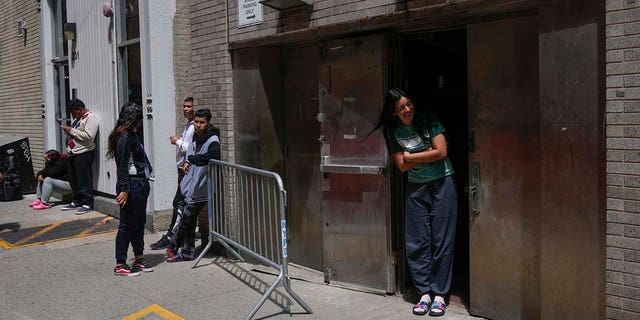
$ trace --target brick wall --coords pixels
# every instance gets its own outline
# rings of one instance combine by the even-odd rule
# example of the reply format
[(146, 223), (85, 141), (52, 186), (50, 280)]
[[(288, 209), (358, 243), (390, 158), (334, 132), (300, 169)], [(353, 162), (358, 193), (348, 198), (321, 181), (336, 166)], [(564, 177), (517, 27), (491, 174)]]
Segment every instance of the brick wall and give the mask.
[(210, 108), (213, 113), (213, 123), (221, 129), (222, 159), (229, 161), (234, 161), (233, 92), (231, 56), (227, 43), (259, 38), (286, 32), (333, 25), (340, 23), (404, 12), (429, 8), (437, 11), (440, 7), (481, 3), (477, 0), (410, 0), (405, 3), (394, 0), (361, 0), (337, 2), (333, 0), (315, 0), (311, 11), (308, 7), (283, 11), (277, 11), (263, 5), (263, 23), (248, 27), (238, 28), (238, 1), (221, 1), (191, 0), (190, 5), (192, 52), (192, 85), (196, 106)]
[(607, 191), (607, 287), (606, 313), (608, 319), (640, 319), (640, 0), (606, 0), (606, 71), (607, 101), (606, 105)]
[[(0, 133), (5, 133), (28, 137), (33, 156), (34, 168), (37, 172), (43, 165), (41, 155), (43, 151), (43, 131), (40, 55), (40, 38), (39, 13), (36, 8), (36, 3), (32, 1), (9, 0), (3, 2), (3, 8), (0, 14)], [(20, 18), (26, 22), (27, 33), (25, 37), (17, 37), (17, 22)]]
[(173, 21), (173, 34), (174, 48), (173, 50), (174, 64), (175, 96), (176, 102), (176, 134), (180, 134), (183, 128), (185, 121), (182, 111), (182, 104), (185, 98), (189, 96), (193, 96), (192, 80), (191, 75), (191, 49), (192, 51), (191, 38), (190, 7), (190, 1), (176, 1), (176, 11)]
[(221, 143), (222, 159), (226, 161), (234, 161), (233, 152), (233, 119), (232, 115), (233, 105), (232, 76), (231, 57), (227, 47), (225, 27), (225, 3), (221, 1), (191, 0), (191, 7), (192, 59), (192, 72), (194, 103), (199, 107), (211, 108), (212, 114), (212, 123), (221, 130)]
[(263, 23), (253, 26), (238, 28), (238, 1), (229, 1), (229, 22), (231, 41), (236, 41), (265, 36), (278, 33), (309, 28), (318, 27), (370, 17), (383, 15), (406, 9), (404, 5), (395, 0), (361, 0), (351, 1), (315, 0), (311, 12), (308, 7), (304, 7), (282, 11), (278, 11), (269, 7), (263, 6)]

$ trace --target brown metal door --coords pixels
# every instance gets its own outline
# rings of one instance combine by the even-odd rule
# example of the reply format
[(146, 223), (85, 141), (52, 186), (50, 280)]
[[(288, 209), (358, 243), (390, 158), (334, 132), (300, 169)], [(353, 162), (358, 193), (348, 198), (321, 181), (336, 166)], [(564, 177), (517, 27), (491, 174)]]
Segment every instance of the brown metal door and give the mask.
[(535, 216), (539, 211), (540, 188), (540, 163), (537, 40), (537, 23), (535, 18), (523, 17), (511, 19), (468, 25), (469, 70), (469, 122), (471, 137), (475, 144), (470, 150), (470, 227), (470, 310), (472, 314), (494, 319), (537, 318), (538, 292), (536, 275), (538, 271)]
[(315, 46), (289, 48), (285, 50), (286, 63), (284, 81), (286, 119), (285, 117), (286, 169), (286, 188), (288, 197), (289, 251), (289, 256), (292, 262), (318, 270), (322, 270), (322, 260), (323, 252), (321, 203), (322, 195), (321, 191), (322, 175), (320, 171), (320, 125), (317, 119), (318, 109), (318, 77), (319, 47)]
[(323, 174), (322, 199), (324, 262), (325, 281), (372, 289), (383, 292), (394, 292), (390, 250), (388, 175), (385, 171), (388, 158), (382, 135), (374, 134), (363, 140), (375, 124), (381, 109), (384, 86), (384, 36), (374, 36), (331, 41), (323, 44), (320, 66), (320, 112), (317, 117), (321, 124), (321, 160), (320, 167)]

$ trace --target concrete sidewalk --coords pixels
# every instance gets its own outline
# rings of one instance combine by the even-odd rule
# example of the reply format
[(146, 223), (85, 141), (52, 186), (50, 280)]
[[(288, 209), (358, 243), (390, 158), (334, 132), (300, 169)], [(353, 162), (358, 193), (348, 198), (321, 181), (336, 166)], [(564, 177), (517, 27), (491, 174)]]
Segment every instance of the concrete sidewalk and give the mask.
[[(165, 263), (163, 251), (145, 251), (145, 257), (155, 270), (137, 277), (118, 277), (113, 275), (115, 232), (10, 250), (0, 249), (0, 268), (2, 272), (0, 308), (0, 319), (235, 319), (242, 319), (251, 309), (276, 277), (271, 269), (213, 256), (205, 257), (197, 268), (191, 269), (192, 262)], [(281, 288), (260, 309), (254, 319), (422, 319), (410, 313), (412, 305), (400, 296), (382, 296), (325, 285), (319, 272), (291, 266), (292, 288), (313, 310), (314, 314), (305, 314), (301, 307), (293, 303), (290, 314), (282, 309), (294, 301)], [(58, 208), (35, 212), (27, 205), (34, 197), (28, 195), (24, 200), (4, 203), (0, 203), (0, 231), (13, 223), (23, 227), (79, 218), (71, 212), (63, 212)], [(463, 306), (452, 303), (443, 319), (472, 319)], [(146, 235), (145, 242), (150, 243), (161, 237), (159, 233)]]

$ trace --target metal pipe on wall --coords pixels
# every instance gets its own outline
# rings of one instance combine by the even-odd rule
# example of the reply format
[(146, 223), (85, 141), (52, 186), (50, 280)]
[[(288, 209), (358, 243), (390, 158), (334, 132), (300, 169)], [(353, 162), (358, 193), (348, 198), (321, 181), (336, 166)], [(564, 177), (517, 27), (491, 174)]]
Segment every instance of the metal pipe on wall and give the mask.
[[(146, 146), (154, 146), (153, 111), (153, 96), (151, 80), (150, 37), (150, 29), (149, 25), (150, 21), (149, 14), (150, 7), (148, 1), (139, 1), (139, 6), (141, 11), (142, 21), (140, 21), (141, 32), (140, 33), (140, 54), (142, 69), (141, 71), (143, 92), (146, 92), (146, 98), (143, 102), (145, 105), (143, 107), (147, 116), (144, 129), (144, 137)], [(147, 212), (155, 213), (155, 187), (152, 182), (149, 197), (150, 201), (147, 201)], [(155, 165), (154, 152), (146, 152), (151, 165)]]
[[(117, 25), (119, 14), (115, 14), (111, 16), (110, 31), (109, 29), (112, 51), (112, 68), (113, 90), (113, 94), (115, 103), (115, 107), (113, 111), (113, 115), (114, 119), (118, 118), (120, 98), (119, 91), (119, 87), (118, 74), (117, 70), (118, 66), (117, 62), (118, 60), (117, 35), (115, 26)], [(117, 12), (119, 6), (115, 3), (112, 3), (113, 12)]]

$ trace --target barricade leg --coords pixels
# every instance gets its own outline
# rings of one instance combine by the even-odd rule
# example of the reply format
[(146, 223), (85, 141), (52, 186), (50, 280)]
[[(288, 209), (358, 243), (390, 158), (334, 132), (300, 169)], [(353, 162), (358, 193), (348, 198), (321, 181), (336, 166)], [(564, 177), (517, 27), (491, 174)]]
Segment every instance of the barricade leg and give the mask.
[(259, 309), (264, 303), (275, 289), (281, 282), (283, 278), (284, 278), (282, 272), (265, 293), (259, 301), (253, 308), (249, 314), (245, 317), (245, 320), (250, 320), (256, 314)]
[(247, 316), (244, 320), (250, 320), (256, 314), (259, 309), (280, 284), (282, 285), (290, 296), (308, 313), (311, 314), (313, 313), (312, 309), (296, 294), (292, 290), (289, 283), (289, 279), (281, 272), (278, 277), (269, 288)]
[(208, 242), (206, 246), (195, 260), (192, 266), (192, 268), (195, 268), (199, 262), (212, 246), (214, 240), (211, 236), (211, 234)]
[(196, 268), (198, 264), (211, 247), (212, 246), (214, 241), (218, 241), (225, 249), (228, 253), (229, 253), (236, 259), (243, 262), (246, 260), (241, 256), (227, 244), (224, 240), (220, 239), (216, 236), (215, 232), (210, 232), (209, 242), (193, 263), (192, 268)]
[(313, 312), (311, 308), (293, 291), (290, 285), (290, 278), (286, 277), (283, 282), (286, 291), (307, 313), (312, 314)]

